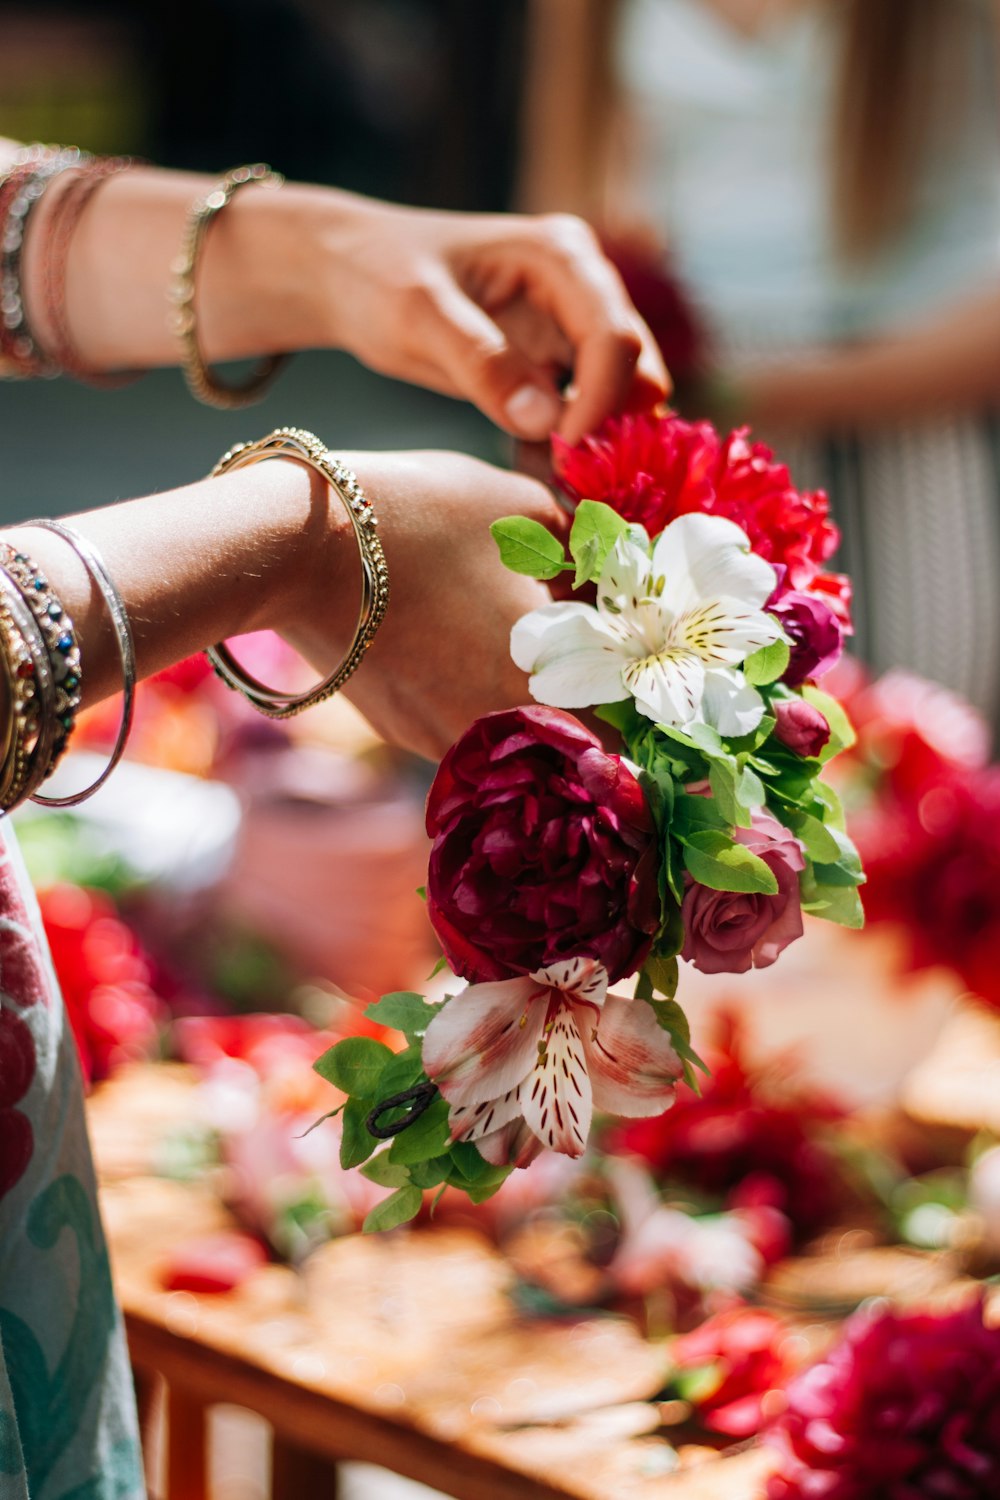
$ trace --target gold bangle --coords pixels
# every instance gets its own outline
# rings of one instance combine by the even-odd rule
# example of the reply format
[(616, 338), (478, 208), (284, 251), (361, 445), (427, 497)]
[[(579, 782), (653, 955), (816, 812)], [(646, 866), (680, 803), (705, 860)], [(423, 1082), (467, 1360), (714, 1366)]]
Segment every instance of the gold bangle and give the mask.
[(338, 692), (358, 668), (385, 615), (389, 597), (389, 577), (384, 553), (377, 532), (377, 516), (353, 473), (334, 456), (316, 436), (302, 429), (284, 427), (253, 443), (240, 444), (229, 450), (212, 470), (213, 478), (235, 468), (276, 457), (287, 457), (302, 463), (319, 474), (343, 503), (352, 523), (362, 565), (362, 599), (353, 640), (341, 665), (331, 675), (304, 694), (293, 694), (261, 684), (236, 661), (223, 642), (207, 649), (207, 654), (218, 675), (232, 688), (242, 694), (261, 714), (274, 719), (288, 719)]
[(179, 256), (173, 267), (175, 276), (170, 295), (176, 305), (172, 321), (183, 347), (182, 369), (189, 390), (202, 403), (224, 409), (241, 408), (260, 400), (289, 356), (274, 353), (261, 360), (242, 386), (228, 386), (218, 381), (205, 362), (199, 346), (195, 305), (195, 284), (197, 263), (208, 227), (242, 187), (252, 184), (280, 187), (285, 179), (262, 162), (230, 170), (208, 193), (193, 204), (186, 224)]

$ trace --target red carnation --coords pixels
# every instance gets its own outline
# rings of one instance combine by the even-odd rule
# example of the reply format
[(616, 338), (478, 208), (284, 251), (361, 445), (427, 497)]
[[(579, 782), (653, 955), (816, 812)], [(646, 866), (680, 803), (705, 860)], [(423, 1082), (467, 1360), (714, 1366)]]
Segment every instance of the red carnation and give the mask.
[(746, 532), (753, 550), (777, 567), (784, 567), (784, 588), (807, 590), (819, 580), (828, 604), (841, 616), (847, 602), (838, 576), (822, 574), (822, 566), (838, 546), (839, 533), (829, 517), (828, 500), (823, 492), (801, 492), (793, 486), (788, 470), (763, 443), (750, 443), (747, 429), (737, 429), (723, 440), (709, 422), (689, 423), (669, 412), (666, 416), (630, 415), (608, 420), (598, 433), (572, 448), (555, 437), (554, 452), (563, 487), (572, 498), (602, 501), (655, 535), (680, 514), (699, 510), (729, 517)]
[(983, 1303), (977, 1301), (957, 1310), (940, 1314), (890, 1311), (857, 1314), (826, 1358), (794, 1378), (787, 1388), (788, 1407), (768, 1437), (782, 1455), (781, 1467), (768, 1483), (767, 1500), (917, 1500), (920, 1496), (954, 1500), (993, 1500), (1000, 1492), (1000, 1328), (986, 1326)]
[(495, 713), (478, 720), (444, 757), (427, 800), (427, 830), (434, 841), (429, 862), (427, 893), (429, 916), (452, 969), (471, 981), (495, 980), (536, 971), (573, 956), (596, 957), (613, 980), (636, 971), (648, 953), (659, 919), (655, 831), (641, 786), (620, 758), (606, 754), (597, 738), (569, 713), (536, 705)]
[(676, 1384), (697, 1411), (701, 1423), (710, 1430), (737, 1439), (749, 1438), (760, 1430), (764, 1421), (763, 1404), (768, 1392), (782, 1387), (795, 1367), (787, 1328), (779, 1318), (766, 1310), (738, 1306), (714, 1316), (673, 1342), (671, 1354), (675, 1367), (682, 1377)]

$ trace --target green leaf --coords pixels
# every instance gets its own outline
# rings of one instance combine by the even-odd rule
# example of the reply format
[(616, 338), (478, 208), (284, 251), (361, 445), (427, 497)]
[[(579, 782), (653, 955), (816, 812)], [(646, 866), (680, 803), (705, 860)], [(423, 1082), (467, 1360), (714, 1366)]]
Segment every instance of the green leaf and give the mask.
[(789, 646), (785, 640), (781, 639), (761, 648), (745, 659), (743, 668), (744, 674), (748, 683), (756, 687), (766, 686), (779, 680), (787, 669), (790, 657)]
[(435, 963), (427, 978), (427, 983), (435, 978), (449, 966), (447, 960), (442, 954)]
[(827, 828), (819, 819), (808, 813), (789, 807), (781, 809), (783, 820), (801, 842), (807, 854), (815, 861), (822, 863), (836, 863), (840, 857), (840, 850), (835, 831)]
[(833, 787), (822, 781), (815, 782), (815, 793), (817, 800), (823, 803), (825, 809), (823, 821), (829, 826), (845, 832), (846, 826), (846, 819), (840, 797)]
[(420, 886), (416, 888), (416, 893), (419, 899), (426, 902), (427, 894), (426, 886)]
[(674, 812), (671, 829), (676, 838), (683, 840), (693, 834), (707, 829), (716, 830), (725, 830), (731, 826), (712, 798), (678, 791), (674, 804)]
[(728, 825), (747, 828), (751, 825), (750, 808), (742, 802), (739, 792), (742, 778), (732, 757), (727, 756), (713, 759), (710, 763), (709, 780), (713, 798), (720, 814)]
[(666, 957), (650, 956), (643, 967), (654, 990), (672, 1000), (678, 986), (678, 964), (676, 956)]
[(405, 1050), (393, 1055), (392, 1061), (385, 1069), (379, 1081), (378, 1097), (380, 1101), (404, 1091), (417, 1083), (425, 1080), (422, 1063), (420, 1042), (412, 1042)]
[(493, 1175), (469, 1185), (465, 1190), (471, 1202), (478, 1205), (495, 1195), (503, 1185), (513, 1168), (505, 1167), (493, 1168)]
[(423, 1035), (434, 1016), (441, 1007), (429, 1004), (419, 992), (399, 992), (390, 992), (368, 1006), (364, 1013), (366, 1017), (402, 1032), (410, 1039)]
[(340, 1154), (341, 1167), (350, 1169), (364, 1162), (372, 1155), (379, 1143), (367, 1130), (367, 1118), (377, 1102), (372, 1098), (352, 1097), (348, 1101), (343, 1114)]
[(649, 726), (649, 721), (639, 713), (632, 698), (628, 697), (622, 701), (598, 706), (594, 711), (596, 717), (616, 729), (622, 736), (626, 743), (630, 745), (640, 732)]
[(847, 713), (836, 699), (810, 684), (805, 684), (801, 689), (802, 697), (820, 711), (830, 725), (831, 737), (820, 756), (821, 761), (825, 763), (843, 750), (850, 748), (856, 743), (857, 735)]
[(394, 1163), (408, 1165), (423, 1162), (446, 1153), (450, 1143), (448, 1124), (449, 1106), (443, 1098), (438, 1096), (415, 1122), (395, 1136), (391, 1148), (391, 1158)]
[(690, 1044), (690, 1025), (686, 1014), (674, 999), (648, 1001), (661, 1028), (667, 1032), (675, 1051), (683, 1064), (684, 1080), (696, 1093), (700, 1093), (700, 1084), (694, 1072), (695, 1067), (707, 1076), (710, 1070)]
[(373, 1182), (386, 1187), (397, 1188), (408, 1184), (411, 1180), (409, 1169), (391, 1161), (387, 1151), (383, 1151), (370, 1159), (361, 1169), (361, 1174)]
[(726, 1374), (724, 1365), (721, 1361), (680, 1370), (674, 1377), (673, 1384), (680, 1398), (692, 1405), (697, 1406), (715, 1395), (722, 1385)]
[(696, 881), (715, 890), (769, 894), (777, 894), (778, 884), (775, 875), (765, 862), (743, 845), (737, 844), (720, 830), (706, 829), (691, 834), (683, 839), (685, 866)]
[(377, 1094), (382, 1073), (394, 1057), (393, 1051), (382, 1043), (368, 1037), (349, 1037), (335, 1044), (314, 1062), (313, 1067), (322, 1077), (348, 1095), (373, 1096)]
[(807, 869), (800, 879), (803, 910), (817, 917), (854, 929), (861, 929), (864, 925), (864, 913), (859, 893), (855, 885), (834, 885), (816, 878), (818, 872)]
[(447, 1180), (452, 1167), (450, 1154), (446, 1154), (413, 1164), (401, 1170), (408, 1170), (410, 1178), (414, 1184), (422, 1189), (434, 1188)]
[(401, 1187), (373, 1208), (364, 1220), (363, 1233), (371, 1233), (393, 1229), (413, 1219), (420, 1211), (423, 1199), (421, 1190), (413, 1185)]
[(296, 1139), (303, 1139), (328, 1120), (334, 1118), (344, 1110), (346, 1101), (319, 1117), (300, 1134)]
[(569, 539), (569, 550), (577, 566), (574, 587), (598, 578), (618, 538), (628, 531), (628, 525), (619, 514), (603, 503), (582, 499), (576, 510)]
[(499, 519), (491, 525), (490, 530), (499, 548), (502, 564), (513, 572), (544, 580), (554, 578), (567, 566), (562, 543), (541, 524), (526, 517), (514, 515)]

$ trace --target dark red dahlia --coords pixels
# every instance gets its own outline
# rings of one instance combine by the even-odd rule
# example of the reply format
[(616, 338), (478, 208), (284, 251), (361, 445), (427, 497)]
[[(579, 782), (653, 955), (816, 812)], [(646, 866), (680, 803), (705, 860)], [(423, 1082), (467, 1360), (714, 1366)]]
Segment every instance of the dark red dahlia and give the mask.
[(453, 970), (473, 982), (529, 973), (576, 955), (597, 958), (613, 980), (636, 971), (648, 952), (659, 921), (655, 830), (641, 786), (619, 757), (606, 754), (597, 738), (569, 713), (537, 705), (490, 714), (478, 720), (445, 755), (427, 799), (427, 830), (434, 841), (429, 861), (427, 895), (429, 917)]
[(994, 1500), (1000, 1493), (1000, 1327), (987, 1325), (981, 1300), (946, 1313), (899, 1312), (863, 1313), (852, 1319), (826, 1358), (794, 1378), (787, 1388), (787, 1408), (768, 1436), (781, 1453), (781, 1466), (768, 1483), (767, 1500), (925, 1500)]

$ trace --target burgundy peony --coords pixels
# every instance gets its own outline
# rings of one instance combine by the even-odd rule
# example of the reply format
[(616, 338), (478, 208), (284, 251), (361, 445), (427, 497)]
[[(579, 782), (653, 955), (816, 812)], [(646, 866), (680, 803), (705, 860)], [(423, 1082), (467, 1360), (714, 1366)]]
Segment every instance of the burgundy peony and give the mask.
[(778, 741), (802, 757), (817, 757), (830, 739), (830, 726), (824, 715), (812, 704), (801, 698), (795, 698), (777, 701), (772, 705), (776, 720), (774, 736)]
[(796, 1367), (791, 1352), (795, 1347), (785, 1324), (775, 1315), (763, 1309), (738, 1306), (716, 1315), (673, 1342), (671, 1356), (681, 1379), (676, 1383), (696, 1408), (701, 1423), (710, 1430), (740, 1440), (755, 1435), (763, 1427), (767, 1393), (781, 1388)]
[(777, 878), (778, 890), (773, 895), (719, 891), (690, 880), (683, 902), (682, 913), (685, 937), (681, 956), (706, 973), (741, 973), (771, 965), (788, 944), (803, 934), (798, 877), (805, 863), (801, 848), (794, 835), (770, 814), (758, 809), (753, 812), (751, 829), (736, 829), (735, 839), (761, 858)]
[(769, 601), (767, 608), (779, 620), (790, 641), (790, 660), (783, 679), (789, 686), (798, 686), (807, 680), (817, 678), (832, 668), (840, 658), (843, 649), (844, 627), (829, 604), (810, 593), (791, 590)]
[(1000, 1494), (1000, 1328), (986, 1326), (983, 1303), (979, 1301), (946, 1313), (897, 1312), (863, 1313), (854, 1317), (825, 1359), (794, 1378), (787, 1389), (787, 1408), (768, 1438), (782, 1453), (780, 1469), (768, 1481), (767, 1500), (931, 1500), (988, 1500)]
[(536, 705), (491, 714), (477, 721), (445, 755), (427, 799), (427, 830), (433, 840), (427, 884), (428, 914), (454, 972), (475, 983), (533, 972), (578, 954), (598, 959), (613, 980), (634, 972), (646, 957), (659, 921), (655, 831), (642, 789), (621, 759), (606, 753), (597, 738), (569, 713)]

